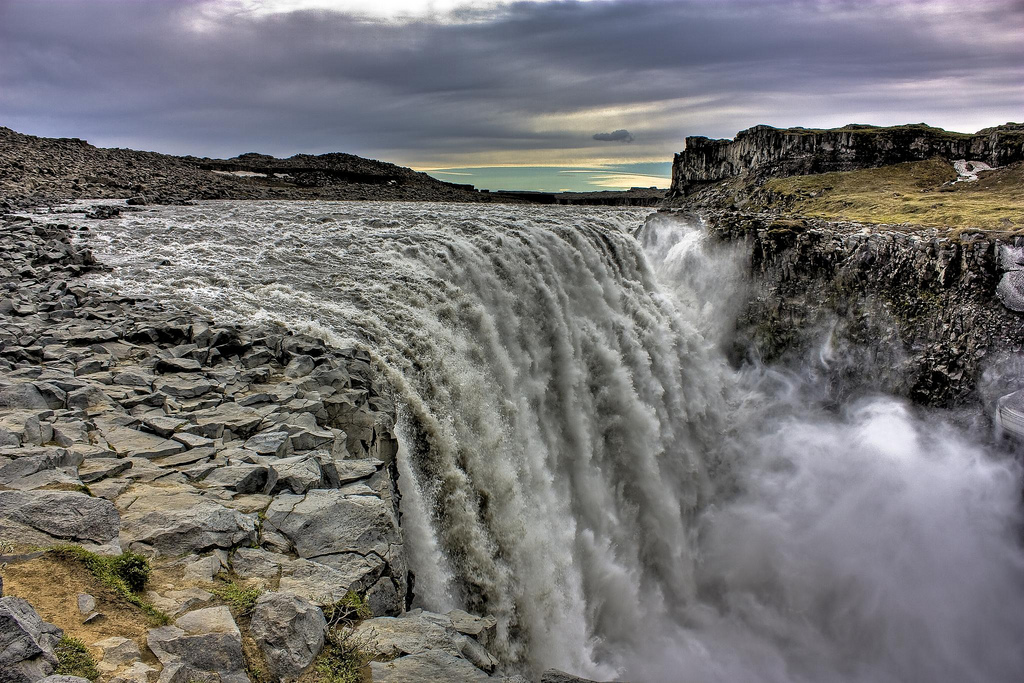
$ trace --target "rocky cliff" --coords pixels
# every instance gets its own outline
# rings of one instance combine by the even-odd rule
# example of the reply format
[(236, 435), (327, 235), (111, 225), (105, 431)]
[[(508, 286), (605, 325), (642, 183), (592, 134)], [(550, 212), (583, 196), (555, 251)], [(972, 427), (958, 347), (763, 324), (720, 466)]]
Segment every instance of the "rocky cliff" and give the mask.
[(951, 132), (921, 124), (889, 127), (853, 125), (827, 130), (798, 128), (782, 129), (761, 125), (739, 132), (734, 140), (686, 137), (684, 150), (674, 156), (671, 193), (676, 196), (688, 194), (701, 185), (747, 175), (753, 181), (774, 177), (853, 170), (938, 157), (983, 161), (993, 166), (1001, 166), (1024, 159), (1024, 124), (1009, 123), (970, 134)]
[(720, 240), (745, 245), (754, 286), (737, 324), (734, 352), (740, 355), (752, 351), (763, 360), (789, 362), (793, 367), (827, 376), (826, 384), (839, 393), (882, 391), (904, 396), (924, 405), (955, 407), (989, 402), (996, 395), (1017, 388), (995, 378), (989, 387), (984, 371), (999, 368), (1024, 347), (1024, 316), (1010, 309), (1024, 302), (1017, 299), (1023, 239), (979, 232), (954, 235), (942, 230), (908, 230), (904, 227), (804, 219), (713, 210), (704, 214), (707, 229)]

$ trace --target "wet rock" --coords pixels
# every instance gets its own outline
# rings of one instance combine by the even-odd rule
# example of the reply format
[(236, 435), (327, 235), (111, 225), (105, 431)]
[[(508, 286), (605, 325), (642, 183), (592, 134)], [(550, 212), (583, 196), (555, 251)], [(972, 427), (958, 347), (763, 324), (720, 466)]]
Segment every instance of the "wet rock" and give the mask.
[(308, 601), (296, 595), (278, 592), (263, 594), (256, 603), (250, 622), (251, 633), (262, 651), (271, 674), (275, 679), (292, 680), (302, 674), (310, 665), (323, 648), (326, 628), (326, 621), (321, 610)]
[(485, 645), (493, 641), (496, 634), (496, 628), (497, 620), (492, 616), (479, 617), (458, 609), (448, 611), (447, 616), (451, 621), (453, 628), (460, 633), (476, 638), (480, 642)]
[(53, 673), (57, 663), (53, 649), (64, 633), (59, 628), (42, 620), (26, 599), (15, 597), (2, 597), (0, 601), (0, 673), (4, 683), (33, 683)]
[(576, 676), (556, 669), (546, 669), (541, 676), (540, 683), (601, 683), (593, 680)]

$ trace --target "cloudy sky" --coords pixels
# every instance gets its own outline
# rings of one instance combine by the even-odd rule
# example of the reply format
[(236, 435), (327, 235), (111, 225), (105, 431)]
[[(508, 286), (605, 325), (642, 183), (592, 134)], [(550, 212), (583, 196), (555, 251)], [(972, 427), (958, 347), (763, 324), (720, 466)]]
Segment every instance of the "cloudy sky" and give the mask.
[[(535, 2), (367, 0), (0, 0), (0, 124), (36, 135), (82, 137), (95, 144), (225, 157), (252, 150), (287, 156), (299, 152), (345, 151), (424, 169), (443, 169), (446, 179), (488, 185), (487, 174), (503, 174), (500, 184), (550, 188), (654, 185), (687, 134), (727, 138), (752, 124), (834, 126), (854, 122), (889, 124), (923, 122), (965, 132), (1024, 117), (1024, 0), (896, 2), (892, 0), (613, 0)], [(579, 179), (556, 187), (563, 178)]]

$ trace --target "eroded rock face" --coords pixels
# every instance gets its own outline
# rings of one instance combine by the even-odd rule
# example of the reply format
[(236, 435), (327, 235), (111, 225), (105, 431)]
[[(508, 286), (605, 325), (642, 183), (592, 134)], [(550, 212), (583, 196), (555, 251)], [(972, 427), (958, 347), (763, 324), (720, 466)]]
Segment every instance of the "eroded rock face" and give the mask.
[[(895, 227), (806, 219), (782, 219), (772, 215), (708, 210), (703, 213), (707, 230), (717, 238), (744, 247), (753, 279), (751, 294), (739, 314), (734, 337), (734, 352), (740, 358), (752, 348), (767, 362), (791, 363), (829, 374), (834, 385), (852, 391), (879, 391), (904, 396), (924, 405), (950, 407), (979, 402), (978, 387), (983, 367), (1019, 350), (1024, 342), (1024, 316), (1005, 305), (997, 294), (997, 282), (1022, 267), (1001, 252), (1020, 248), (980, 235), (951, 236), (936, 230), (902, 231)], [(827, 367), (819, 359), (823, 346), (832, 354)]]
[(59, 628), (42, 620), (28, 602), (18, 597), (0, 597), (0, 683), (33, 683), (53, 673), (57, 663), (53, 650), (63, 633)]

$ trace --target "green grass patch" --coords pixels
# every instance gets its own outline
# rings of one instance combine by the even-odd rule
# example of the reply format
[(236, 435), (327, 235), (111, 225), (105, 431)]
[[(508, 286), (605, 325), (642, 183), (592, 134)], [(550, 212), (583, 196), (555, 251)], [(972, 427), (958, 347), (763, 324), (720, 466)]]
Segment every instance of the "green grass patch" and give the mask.
[(970, 228), (1011, 232), (1024, 231), (1024, 164), (1016, 164), (982, 174), (978, 181), (945, 185), (957, 177), (950, 162), (937, 158), (928, 161), (912, 162), (856, 171), (776, 178), (768, 181), (760, 194), (759, 208), (780, 210), (788, 214), (839, 220), (963, 229)]
[(96, 661), (82, 641), (65, 635), (60, 640), (56, 646), (54, 652), (58, 663), (54, 675), (61, 675), (76, 676), (92, 680), (97, 679), (100, 674), (96, 667)]
[(90, 552), (79, 546), (68, 544), (61, 544), (49, 550), (56, 557), (82, 564), (100, 583), (114, 592), (123, 600), (138, 607), (153, 621), (161, 625), (170, 623), (169, 617), (139, 595), (144, 589), (148, 581), (151, 569), (148, 560), (142, 555), (128, 551), (117, 556), (106, 557)]
[(341, 638), (329, 636), (324, 648), (314, 664), (314, 680), (318, 683), (359, 683), (363, 680), (362, 669), (367, 665), (368, 660), (354, 643), (344, 642)]
[(263, 589), (256, 587), (246, 588), (239, 585), (234, 581), (229, 581), (222, 586), (214, 587), (211, 591), (220, 599), (225, 602), (234, 613), (239, 616), (248, 616), (253, 610), (259, 598), (263, 593)]

